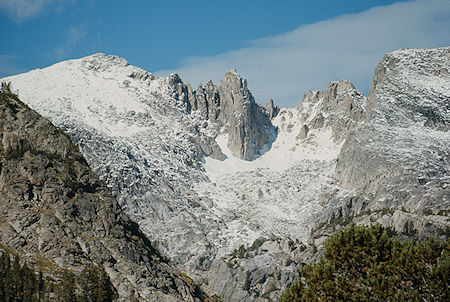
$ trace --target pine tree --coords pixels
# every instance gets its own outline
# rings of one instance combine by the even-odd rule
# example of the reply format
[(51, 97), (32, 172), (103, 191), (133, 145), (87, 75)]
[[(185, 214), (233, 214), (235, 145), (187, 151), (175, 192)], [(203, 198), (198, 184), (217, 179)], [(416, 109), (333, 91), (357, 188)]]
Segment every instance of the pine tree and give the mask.
[(400, 240), (389, 235), (380, 225), (368, 227), (352, 225), (348, 228), (337, 233), (330, 237), (325, 244), (324, 256), (318, 262), (306, 266), (301, 269), (301, 278), (293, 283), (283, 294), (281, 298), (282, 302), (299, 301), (449, 301), (449, 282), (448, 273), (450, 269), (450, 241), (442, 242), (433, 238), (423, 241)]

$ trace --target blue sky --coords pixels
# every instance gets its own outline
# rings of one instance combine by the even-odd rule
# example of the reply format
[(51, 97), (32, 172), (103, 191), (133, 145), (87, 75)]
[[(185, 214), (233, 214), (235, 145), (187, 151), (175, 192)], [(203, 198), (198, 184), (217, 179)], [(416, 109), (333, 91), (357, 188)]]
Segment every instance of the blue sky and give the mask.
[(236, 1), (200, 0), (196, 1), (156, 0), (143, 1), (49, 0), (0, 0), (0, 77), (48, 66), (62, 60), (81, 57), (99, 52), (122, 56), (133, 64), (160, 75), (166, 75), (171, 72), (178, 72), (186, 82), (191, 82), (194, 86), (211, 78), (216, 84), (227, 70), (235, 68), (248, 79), (249, 85), (258, 102), (263, 103), (270, 97), (282, 106), (295, 106), (309, 89), (323, 89), (328, 81), (344, 79), (351, 80), (362, 92), (367, 92), (373, 70), (384, 53), (398, 48), (415, 47), (434, 47), (450, 45), (450, 0), (390, 1), (386, 0), (310, 1), (278, 1), (274, 0)]

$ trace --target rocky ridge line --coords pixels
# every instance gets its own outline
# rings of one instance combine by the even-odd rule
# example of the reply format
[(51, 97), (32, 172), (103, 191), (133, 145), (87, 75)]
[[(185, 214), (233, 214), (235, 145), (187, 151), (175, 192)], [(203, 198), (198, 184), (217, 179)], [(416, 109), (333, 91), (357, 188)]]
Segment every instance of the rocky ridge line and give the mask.
[[(198, 192), (203, 199), (211, 199), (214, 205), (210, 211), (219, 212), (226, 226), (234, 226), (237, 230), (229, 230), (230, 236), (243, 237), (241, 245), (236, 245), (237, 238), (230, 238), (228, 246), (228, 250), (232, 247), (231, 251), (222, 252), (212, 263), (208, 270), (193, 272), (193, 275), (205, 289), (220, 296), (226, 301), (277, 301), (282, 291), (295, 279), (299, 277), (298, 268), (301, 264), (311, 261), (316, 257), (310, 248), (306, 247), (314, 220), (310, 218), (323, 210), (317, 197), (335, 188), (331, 178), (340, 149), (347, 133), (363, 121), (366, 98), (348, 81), (330, 82), (323, 91), (313, 91), (307, 94), (296, 108), (283, 108), (271, 122), (278, 128), (278, 136), (271, 149), (254, 163), (274, 155), (275, 150), (288, 147), (289, 152), (280, 156), (283, 161), (291, 160), (289, 168), (279, 172), (266, 168), (239, 172), (221, 177), (213, 182), (205, 182), (197, 185)], [(326, 142), (328, 150), (318, 150), (323, 147), (322, 140)], [(304, 155), (301, 159), (293, 157), (296, 152)], [(252, 234), (259, 234), (259, 238), (251, 240)], [(309, 128), (309, 132), (302, 136), (304, 128)]]
[[(27, 96), (30, 105), (56, 120), (61, 116), (68, 120), (77, 115), (66, 108), (57, 113), (52, 110), (72, 101), (67, 99), (56, 106), (48, 106), (45, 101), (33, 104), (32, 93), (40, 92), (42, 100), (46, 99), (42, 87), (57, 80), (52, 75), (76, 77), (80, 73), (86, 75), (79, 81), (87, 88), (101, 78), (103, 85), (110, 85), (105, 79), (113, 79), (114, 84), (133, 96), (149, 106), (151, 110), (144, 113), (135, 110), (122, 113), (120, 106), (110, 111), (110, 104), (93, 110), (111, 113), (106, 123), (126, 120), (130, 128), (137, 124), (146, 126), (141, 133), (115, 136), (95, 125), (85, 126), (84, 121), (74, 120), (71, 124), (59, 121), (58, 126), (69, 130), (72, 139), (81, 146), (89, 161), (119, 194), (121, 203), (179, 267), (186, 268), (210, 291), (230, 301), (276, 300), (282, 287), (280, 280), (290, 280), (295, 277), (296, 267), (317, 257), (313, 247), (319, 248), (331, 233), (351, 222), (366, 224), (378, 222), (406, 236), (448, 236), (448, 223), (448, 126), (449, 48), (434, 50), (409, 50), (389, 53), (376, 70), (369, 101), (347, 81), (329, 83), (324, 91), (309, 92), (297, 108), (282, 109), (270, 122), (278, 128), (277, 139), (270, 150), (251, 162), (257, 165), (258, 161), (278, 150), (283, 152), (284, 161), (296, 163), (278, 174), (263, 166), (252, 171), (240, 171), (208, 184), (200, 159), (205, 155), (221, 158), (221, 152), (214, 140), (221, 129), (228, 127), (219, 120), (222, 108), (220, 88), (210, 83), (194, 92), (175, 75), (165, 78), (156, 78), (149, 73), (118, 64), (111, 56), (89, 57), (79, 60), (96, 70), (93, 77), (84, 67), (72, 70), (48, 68), (45, 82), (35, 82), (33, 71), (13, 78)], [(229, 96), (229, 101), (248, 99), (242, 81), (233, 79), (236, 95)], [(298, 226), (293, 235), (304, 241), (309, 237), (311, 245), (304, 250), (300, 243), (283, 237), (294, 228)], [(269, 119), (277, 109), (268, 104), (266, 114)], [(265, 237), (261, 246), (252, 247), (258, 236)], [(191, 188), (195, 183), (202, 185), (202, 193)], [(222, 255), (231, 242), (236, 249)], [(47, 97), (48, 102), (61, 97), (56, 95)], [(251, 108), (238, 101), (238, 108)], [(246, 145), (241, 136), (238, 146)], [(77, 89), (66, 89), (71, 93), (78, 93)], [(270, 228), (279, 230), (275, 237)], [(226, 281), (216, 276), (228, 276)], [(100, 101), (89, 103), (90, 108)], [(242, 167), (249, 162), (240, 161)], [(275, 211), (283, 206), (284, 211)]]

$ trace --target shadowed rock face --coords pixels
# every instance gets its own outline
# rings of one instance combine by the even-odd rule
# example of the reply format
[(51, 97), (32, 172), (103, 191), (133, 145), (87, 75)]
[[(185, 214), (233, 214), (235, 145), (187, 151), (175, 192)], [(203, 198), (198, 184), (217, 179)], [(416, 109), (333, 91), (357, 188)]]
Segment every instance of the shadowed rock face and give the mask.
[(32, 263), (44, 259), (54, 267), (46, 273), (51, 274), (58, 268), (70, 269), (76, 273), (81, 271), (87, 264), (93, 263), (104, 267), (119, 295), (119, 300), (127, 301), (132, 294), (143, 301), (204, 301), (208, 298), (189, 278), (176, 269), (152, 247), (150, 241), (142, 234), (137, 225), (124, 214), (109, 191), (90, 169), (75, 145), (71, 144), (67, 136), (42, 117), (22, 103), (4, 85), (0, 97), (0, 243), (20, 254)]
[(194, 93), (188, 86), (189, 102), (191, 109), (200, 111), (205, 118), (217, 123), (219, 127), (224, 127), (228, 133), (228, 147), (236, 157), (247, 160), (251, 160), (261, 153), (264, 146), (269, 143), (270, 137), (275, 135), (275, 130), (270, 121), (274, 113), (273, 101), (270, 113), (260, 106), (256, 104), (254, 99), (247, 87), (247, 81), (240, 76), (235, 69), (227, 72), (224, 76), (219, 87), (214, 86), (210, 80), (204, 88), (200, 85)]

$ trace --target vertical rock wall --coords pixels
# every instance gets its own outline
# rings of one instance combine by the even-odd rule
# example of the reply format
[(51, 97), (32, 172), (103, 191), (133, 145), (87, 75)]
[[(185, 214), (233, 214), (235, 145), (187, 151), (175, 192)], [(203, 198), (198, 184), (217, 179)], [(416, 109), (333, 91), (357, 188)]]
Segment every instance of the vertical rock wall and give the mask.
[(251, 160), (258, 156), (265, 145), (269, 143), (271, 132), (275, 135), (275, 130), (270, 121), (270, 118), (276, 115), (276, 108), (273, 107), (273, 100), (271, 110), (267, 110), (256, 104), (254, 99), (247, 87), (247, 81), (240, 76), (235, 69), (227, 72), (224, 76), (219, 87), (216, 87), (210, 80), (204, 88), (201, 84), (194, 92), (188, 85), (188, 98), (190, 109), (199, 111), (203, 117), (218, 124), (220, 127), (224, 127), (228, 134), (228, 147), (236, 157), (247, 160)]

